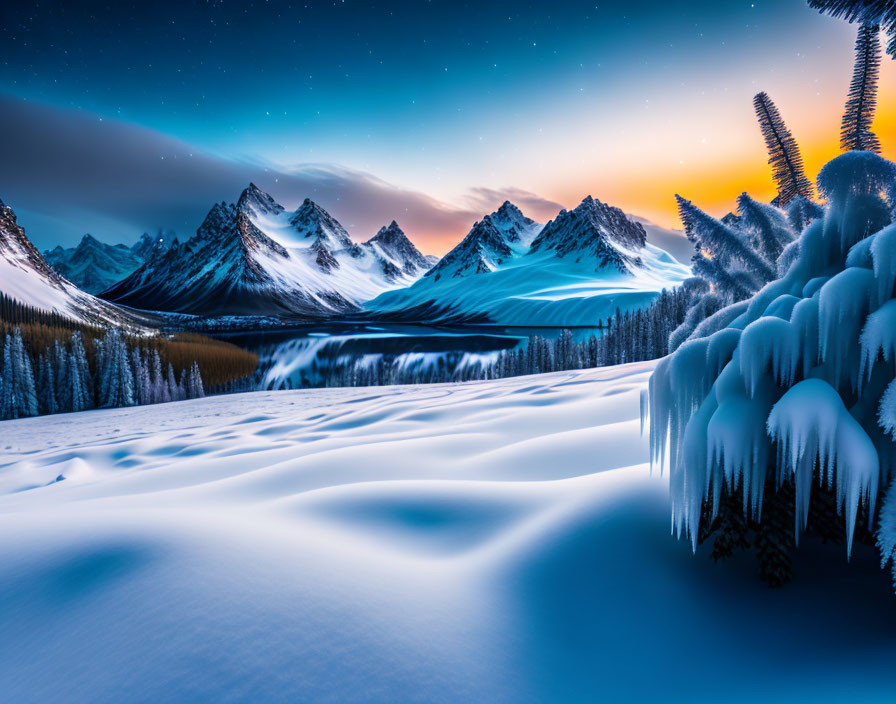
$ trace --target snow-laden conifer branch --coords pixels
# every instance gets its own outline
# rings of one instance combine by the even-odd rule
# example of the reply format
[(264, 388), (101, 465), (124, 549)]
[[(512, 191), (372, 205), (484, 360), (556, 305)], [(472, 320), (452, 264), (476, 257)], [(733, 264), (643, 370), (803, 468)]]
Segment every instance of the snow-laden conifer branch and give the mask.
[(738, 262), (753, 274), (765, 280), (773, 278), (773, 266), (767, 261), (745, 241), (742, 233), (713, 218), (685, 199), (677, 195), (680, 216), (687, 236), (702, 249), (696, 256), (719, 261), (725, 263)]
[(793, 228), (786, 213), (776, 207), (755, 201), (747, 193), (743, 193), (738, 199), (738, 208), (741, 218), (741, 227), (752, 235), (757, 249), (767, 263), (773, 268), (784, 247), (794, 240)]
[(891, 56), (896, 57), (896, 4), (890, 0), (809, 0), (809, 6), (832, 16), (840, 18), (852, 23), (856, 22), (864, 24), (880, 25), (889, 35), (888, 52)]
[(797, 142), (786, 126), (777, 107), (765, 92), (761, 92), (754, 97), (754, 107), (769, 154), (769, 163), (772, 167), (773, 177), (778, 187), (779, 203), (783, 208), (796, 196), (813, 197), (813, 188), (804, 171), (803, 160)]
[(841, 132), (841, 147), (844, 151), (863, 150), (879, 153), (881, 149), (879, 139), (871, 130), (876, 108), (881, 55), (879, 36), (879, 29), (876, 25), (862, 24), (859, 29), (856, 45), (856, 57), (853, 77), (842, 121)]

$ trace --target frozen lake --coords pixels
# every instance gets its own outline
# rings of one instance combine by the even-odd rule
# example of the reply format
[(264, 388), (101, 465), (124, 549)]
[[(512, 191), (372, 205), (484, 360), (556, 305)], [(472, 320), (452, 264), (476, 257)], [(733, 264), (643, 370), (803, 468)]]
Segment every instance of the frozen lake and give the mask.
[[(470, 374), (494, 361), (500, 352), (526, 346), (531, 335), (552, 339), (560, 335), (562, 328), (500, 327), (476, 325), (458, 326), (433, 326), (402, 324), (340, 323), (297, 327), (286, 330), (233, 334), (222, 337), (259, 355), (262, 388), (270, 389), (318, 387), (328, 385), (342, 385), (335, 381), (349, 369), (387, 364), (427, 380), (434, 374), (447, 375), (449, 380), (459, 374)], [(575, 328), (572, 333), (577, 341), (600, 333), (600, 328)]]

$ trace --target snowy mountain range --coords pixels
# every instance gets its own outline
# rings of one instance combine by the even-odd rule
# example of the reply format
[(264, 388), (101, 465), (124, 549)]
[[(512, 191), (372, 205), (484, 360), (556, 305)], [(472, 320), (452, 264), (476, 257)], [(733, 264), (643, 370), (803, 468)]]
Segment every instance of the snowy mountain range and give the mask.
[(354, 243), (345, 228), (321, 207), (308, 198), (292, 213), (252, 183), (235, 204), (222, 202), (213, 206), (195, 235), (185, 243), (175, 240), (167, 251), (153, 258), (102, 294), (108, 300), (142, 309), (192, 313), (290, 315), (317, 319), (358, 309), (363, 302), (388, 289), (409, 285), (432, 265), (407, 238), (395, 221), (364, 244)]
[(528, 218), (514, 205), (506, 201), (499, 209), (476, 223), (464, 239), (422, 278), (408, 288), (386, 292), (367, 304), (366, 310), (383, 318), (432, 322), (467, 321), (526, 326), (592, 326), (612, 315), (617, 309), (626, 310), (645, 306), (664, 288), (671, 288), (690, 276), (690, 269), (662, 250), (648, 243), (646, 229), (619, 210), (589, 196), (575, 210), (562, 210), (554, 220), (542, 226)]
[(294, 211), (289, 211), (252, 183), (235, 203), (215, 203), (193, 237), (168, 243), (146, 235), (133, 247), (103, 244), (87, 234), (75, 249), (55, 248), (42, 257), (25, 236), (6, 207), (4, 267), (17, 270), (3, 280), (3, 292), (39, 308), (67, 311), (84, 320), (131, 318), (135, 315), (85, 293), (98, 290), (102, 299), (134, 309), (209, 316), (241, 315), (320, 319), (360, 312), (379, 318), (418, 322), (480, 322), (526, 326), (592, 326), (621, 310), (646, 306), (662, 289), (674, 286), (690, 275), (689, 269), (647, 241), (647, 230), (622, 212), (588, 196), (576, 209), (562, 211), (544, 227), (530, 219), (509, 201), (474, 225), (462, 241), (441, 260), (421, 254), (394, 220), (366, 242), (356, 244), (342, 225), (325, 210), (308, 198)]
[(167, 249), (166, 239), (144, 233), (138, 242), (130, 247), (123, 244), (112, 245), (101, 242), (89, 234), (85, 234), (77, 246), (70, 248), (56, 247), (43, 253), (45, 260), (60, 274), (86, 292), (93, 294), (98, 294), (129, 275), (147, 261)]
[(51, 267), (26, 235), (24, 230), (18, 223), (14, 211), (0, 200), (0, 291), (18, 302), (44, 311), (53, 312), (89, 324), (107, 324), (112, 323), (132, 328), (141, 326), (143, 322), (139, 315), (126, 311), (83, 291)]

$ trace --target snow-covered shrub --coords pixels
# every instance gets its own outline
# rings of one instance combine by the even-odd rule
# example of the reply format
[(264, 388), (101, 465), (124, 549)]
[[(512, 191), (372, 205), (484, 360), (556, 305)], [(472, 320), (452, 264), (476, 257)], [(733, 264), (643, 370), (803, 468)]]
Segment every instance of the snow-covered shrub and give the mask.
[[(823, 216), (811, 219), (791, 252), (786, 272), (749, 298), (706, 319), (674, 353), (659, 362), (647, 392), (652, 463), (669, 466), (673, 526), (678, 535), (687, 534), (695, 548), (702, 531), (720, 519), (720, 507), (739, 497), (744, 518), (761, 526), (764, 503), (777, 494), (792, 495), (793, 538), (796, 542), (810, 519), (812, 497), (821, 489), (834, 494), (836, 510), (845, 524), (847, 555), (851, 549), (859, 515), (872, 522), (896, 462), (896, 232), (892, 217), (896, 165), (870, 152), (849, 152), (828, 163), (819, 174), (818, 187), (827, 202)], [(896, 549), (896, 491), (892, 488), (880, 514), (879, 545), (886, 562)]]

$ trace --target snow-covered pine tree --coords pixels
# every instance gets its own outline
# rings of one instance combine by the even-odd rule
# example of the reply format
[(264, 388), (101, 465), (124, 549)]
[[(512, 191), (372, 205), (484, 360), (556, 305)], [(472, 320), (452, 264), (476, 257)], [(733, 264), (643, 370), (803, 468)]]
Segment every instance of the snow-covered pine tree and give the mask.
[[(690, 309), (683, 323), (669, 336), (669, 349), (674, 350), (691, 335), (704, 320), (725, 306), (747, 299), (777, 275), (783, 251), (787, 250), (786, 259), (796, 255), (796, 248), (788, 249), (796, 237), (788, 213), (775, 206), (757, 202), (744, 193), (738, 199), (739, 215), (731, 214), (722, 220), (713, 218), (682, 197), (677, 195), (680, 216), (687, 236), (695, 245), (696, 252), (692, 260), (692, 270), (695, 278), (685, 282), (684, 287), (690, 290)], [(800, 195), (790, 202), (799, 204), (794, 207), (801, 210), (807, 219), (813, 214), (812, 204)]]
[(126, 345), (118, 329), (113, 327), (108, 330), (102, 340), (99, 371), (100, 381), (100, 406), (108, 408), (131, 406), (135, 404), (134, 391), (134, 378)]
[(54, 341), (51, 353), (52, 359), (52, 367), (55, 377), (55, 384), (58, 412), (67, 412), (72, 410), (71, 393), (68, 376), (68, 356), (63, 346), (57, 340)]
[[(818, 178), (819, 189), (827, 200), (824, 217), (811, 223), (800, 235), (798, 253), (785, 275), (765, 286), (749, 300), (724, 308), (699, 326), (694, 336), (658, 364), (649, 384), (648, 401), (652, 463), (662, 466), (668, 456), (674, 527), (696, 543), (706, 525), (714, 522), (732, 497), (748, 519), (760, 527), (765, 523), (770, 493), (791, 489), (794, 541), (813, 522), (813, 485), (830, 494), (842, 519), (848, 555), (860, 520), (870, 527), (896, 464), (896, 225), (883, 195), (896, 180), (896, 165), (870, 152), (851, 151), (826, 164)], [(885, 562), (896, 555), (896, 489), (891, 488), (880, 519), (879, 544)], [(777, 566), (772, 572), (787, 573), (779, 551), (787, 547), (778, 539), (769, 555)]]
[(190, 369), (187, 386), (187, 396), (191, 399), (201, 398), (205, 396), (204, 389), (198, 364), (195, 360)]
[(139, 347), (134, 347), (131, 351), (130, 357), (134, 381), (134, 400), (137, 405), (145, 405), (153, 403), (149, 372), (144, 354)]
[(68, 358), (67, 364), (68, 372), (67, 377), (70, 387), (68, 391), (69, 395), (70, 403), (68, 410), (73, 412), (77, 412), (90, 409), (93, 405), (90, 399), (88, 388), (92, 387), (89, 378), (87, 380), (82, 376), (83, 372), (74, 352), (70, 352)]
[(896, 59), (896, 4), (887, 0), (809, 0), (809, 6), (820, 11), (845, 20), (851, 23), (856, 22), (864, 24), (878, 25), (884, 29), (889, 35), (888, 53)]
[(70, 365), (72, 369), (76, 370), (77, 380), (72, 382), (73, 405), (72, 409), (77, 411), (90, 409), (94, 407), (93, 396), (94, 383), (92, 378), (82, 337), (80, 331), (74, 331), (70, 343)]
[(13, 333), (6, 335), (3, 351), (2, 390), (0, 397), (0, 418), (12, 419), (38, 415), (39, 410), (38, 397), (32, 365), (24, 345), (20, 328), (16, 328)]
[(43, 414), (53, 414), (59, 411), (55, 385), (55, 374), (52, 363), (52, 352), (48, 347), (40, 357), (38, 364), (39, 371), (37, 384), (38, 388), (39, 413)]
[(151, 379), (153, 403), (163, 403), (171, 400), (169, 389), (162, 370), (162, 363), (158, 350), (153, 349), (151, 355)]
[[(705, 213), (688, 200), (676, 195), (680, 217), (688, 238), (698, 246), (698, 254), (701, 258), (719, 262), (726, 272), (744, 271), (752, 277), (752, 284), (755, 290), (764, 282), (774, 277), (774, 263), (768, 261), (756, 250), (748, 237), (741, 231), (728, 226)], [(713, 283), (719, 286), (727, 286), (727, 281), (721, 279)]]
[(166, 382), (168, 387), (168, 394), (171, 401), (176, 401), (181, 400), (180, 391), (175, 376), (174, 370), (172, 364), (168, 363), (167, 378)]
[(18, 374), (21, 384), (20, 389), (22, 408), (21, 416), (32, 416), (38, 414), (38, 403), (36, 386), (32, 363), (23, 341), (21, 329), (17, 328), (14, 334), (14, 346), (18, 369)]
[(854, 72), (841, 126), (841, 149), (845, 151), (864, 150), (880, 153), (880, 141), (871, 129), (877, 105), (877, 96), (881, 56), (878, 26), (866, 23), (859, 26), (856, 44), (856, 54)]
[(758, 253), (772, 270), (776, 269), (775, 265), (783, 249), (796, 238), (796, 233), (793, 228), (787, 213), (776, 207), (755, 201), (747, 193), (743, 193), (738, 199), (738, 211), (740, 215), (739, 226), (741, 230), (750, 234), (752, 249)]
[(796, 141), (784, 122), (777, 107), (765, 92), (760, 92), (754, 98), (754, 106), (769, 155), (769, 163), (772, 167), (773, 177), (778, 187), (778, 205), (784, 207), (795, 197), (801, 195), (810, 199), (814, 196), (814, 190), (811, 183), (805, 174), (802, 157)]
[(0, 355), (0, 420), (9, 419), (13, 417), (12, 375), (11, 352), (11, 341), (9, 335), (3, 335), (3, 340), (2, 355)]

